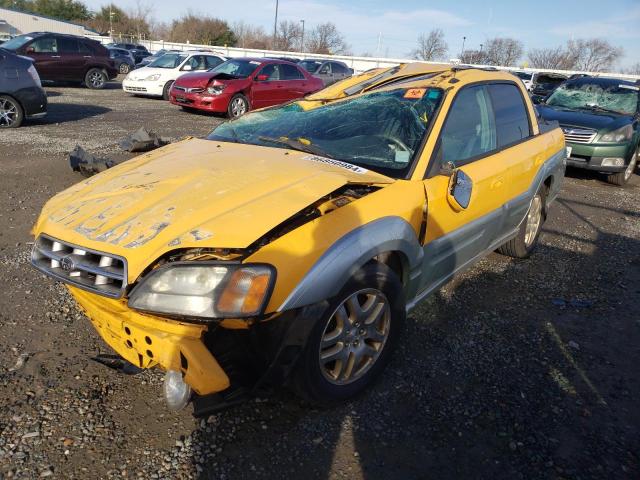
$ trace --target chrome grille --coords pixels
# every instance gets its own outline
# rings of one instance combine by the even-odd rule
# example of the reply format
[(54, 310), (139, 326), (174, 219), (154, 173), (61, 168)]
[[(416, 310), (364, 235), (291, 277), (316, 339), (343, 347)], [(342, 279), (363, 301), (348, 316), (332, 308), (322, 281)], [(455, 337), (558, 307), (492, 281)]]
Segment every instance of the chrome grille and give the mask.
[(189, 93), (200, 93), (204, 91), (204, 88), (196, 87), (189, 88), (185, 87), (179, 86), (174, 85), (173, 88), (178, 91)]
[(113, 298), (120, 298), (124, 293), (127, 283), (127, 264), (124, 258), (85, 248), (55, 239), (46, 235), (40, 235), (36, 240), (32, 252), (31, 262), (40, 271), (58, 280), (98, 294)]
[(184, 87), (174, 85), (173, 88), (178, 91), (186, 92), (188, 90)]
[(567, 142), (588, 144), (592, 142), (596, 135), (598, 131), (592, 129), (588, 129), (564, 125), (560, 125), (563, 131)]

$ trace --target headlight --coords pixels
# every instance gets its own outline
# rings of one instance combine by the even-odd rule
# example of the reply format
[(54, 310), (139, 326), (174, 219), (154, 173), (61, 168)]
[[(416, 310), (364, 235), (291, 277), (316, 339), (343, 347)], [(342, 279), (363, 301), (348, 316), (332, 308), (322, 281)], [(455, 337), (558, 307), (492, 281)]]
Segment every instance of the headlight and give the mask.
[(225, 89), (225, 85), (214, 85), (216, 86), (209, 87), (208, 86), (207, 91), (209, 94), (216, 95), (220, 95), (223, 91)]
[(37, 71), (33, 64), (27, 69), (27, 70), (30, 75), (37, 85), (41, 87), (42, 86), (41, 81), (41, 80)]
[(159, 74), (153, 74), (143, 79), (146, 81), (155, 81), (159, 80), (161, 75)]
[(600, 137), (600, 142), (607, 143), (619, 143), (630, 140), (633, 134), (633, 129), (631, 125), (625, 125), (625, 126), (605, 134)]
[(177, 262), (154, 270), (135, 287), (130, 295), (129, 306), (134, 309), (156, 313), (204, 319), (249, 317), (263, 313), (275, 279), (275, 270), (270, 266), (262, 264), (249, 265), (235, 264), (226, 264), (192, 261), (194, 262)]

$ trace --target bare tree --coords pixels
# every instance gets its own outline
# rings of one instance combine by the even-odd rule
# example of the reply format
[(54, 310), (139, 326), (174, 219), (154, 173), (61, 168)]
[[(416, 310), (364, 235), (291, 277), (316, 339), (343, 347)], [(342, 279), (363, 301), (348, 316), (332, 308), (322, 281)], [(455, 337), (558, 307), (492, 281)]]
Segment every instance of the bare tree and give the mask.
[(237, 45), (243, 48), (264, 49), (269, 49), (272, 40), (269, 35), (267, 35), (263, 27), (248, 24), (243, 21), (239, 21), (232, 25), (231, 29), (237, 39)]
[(302, 31), (300, 23), (289, 20), (279, 22), (276, 39), (273, 47), (275, 50), (288, 51), (293, 51), (299, 49), (300, 45), (300, 40), (302, 36)]
[(135, 7), (128, 12), (128, 16), (134, 27), (135, 28), (138, 39), (149, 36), (150, 30), (149, 26), (151, 22), (150, 15), (153, 9), (152, 6), (149, 5), (140, 0), (136, 0)]
[(640, 62), (638, 62), (633, 65), (625, 69), (623, 69), (623, 73), (631, 75), (640, 75)]
[(460, 61), (465, 64), (470, 64), (481, 65), (486, 64), (486, 57), (485, 52), (478, 50), (465, 50), (460, 57)]
[(608, 41), (603, 39), (594, 38), (592, 39), (586, 39), (570, 40), (567, 44), (567, 48), (568, 54), (572, 61), (574, 69), (589, 72), (599, 72), (611, 69), (616, 62), (622, 57), (624, 52), (622, 48), (611, 45)]
[(348, 54), (349, 48), (345, 41), (344, 37), (337, 29), (333, 23), (328, 22), (317, 26), (308, 34), (306, 42), (306, 51), (311, 53), (332, 54)]
[(430, 61), (442, 58), (446, 56), (449, 47), (444, 39), (444, 32), (440, 29), (432, 29), (428, 35), (422, 34), (418, 37), (418, 46), (411, 54), (413, 58), (426, 61)]
[(538, 68), (562, 70), (570, 70), (574, 68), (574, 60), (567, 49), (561, 46), (553, 48), (535, 49), (528, 52), (528, 59), (531, 67)]
[(483, 52), (486, 58), (485, 62), (489, 65), (504, 66), (514, 66), (523, 54), (523, 45), (521, 41), (510, 38), (504, 38), (496, 37), (485, 42), (485, 51)]

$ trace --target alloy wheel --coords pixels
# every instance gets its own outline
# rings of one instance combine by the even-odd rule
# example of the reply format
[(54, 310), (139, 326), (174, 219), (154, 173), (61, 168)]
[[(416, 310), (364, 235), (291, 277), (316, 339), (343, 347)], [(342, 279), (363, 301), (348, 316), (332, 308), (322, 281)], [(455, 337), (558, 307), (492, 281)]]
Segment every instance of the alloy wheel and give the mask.
[(0, 99), (0, 127), (9, 127), (13, 125), (17, 120), (19, 114), (17, 105), (12, 101), (8, 99)]
[(525, 235), (525, 245), (528, 247), (534, 242), (541, 224), (542, 216), (542, 199), (540, 195), (536, 194), (532, 201), (527, 215)]
[(129, 73), (129, 65), (125, 63), (122, 63), (120, 66), (119, 70), (121, 74), (125, 74)]
[(245, 102), (242, 98), (238, 97), (233, 100), (231, 105), (231, 109), (233, 117), (237, 117), (241, 116), (246, 113), (247, 109), (246, 103)]
[(98, 71), (95, 71), (90, 74), (88, 79), (90, 84), (94, 88), (99, 88), (103, 86), (105, 82), (104, 83), (104, 78), (102, 73)]
[(337, 385), (344, 385), (349, 384), (357, 380), (367, 373), (379, 358), (389, 336), (391, 317), (391, 311), (388, 299), (382, 292), (376, 289), (364, 289), (354, 293), (340, 304), (329, 319), (322, 336), (319, 352), (319, 361), (322, 374), (330, 382)]

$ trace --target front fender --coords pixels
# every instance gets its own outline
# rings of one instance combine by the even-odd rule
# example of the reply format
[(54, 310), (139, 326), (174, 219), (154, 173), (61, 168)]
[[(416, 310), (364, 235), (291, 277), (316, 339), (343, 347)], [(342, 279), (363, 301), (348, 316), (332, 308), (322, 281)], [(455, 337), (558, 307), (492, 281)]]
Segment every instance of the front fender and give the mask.
[(392, 251), (402, 252), (408, 262), (410, 278), (412, 282), (419, 276), (423, 250), (412, 226), (405, 220), (399, 217), (389, 216), (372, 221), (355, 229), (341, 237), (321, 256), (284, 301), (277, 311), (288, 310), (319, 302), (337, 295), (351, 276), (376, 255)]

